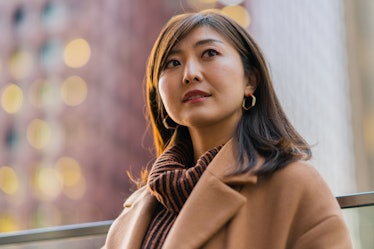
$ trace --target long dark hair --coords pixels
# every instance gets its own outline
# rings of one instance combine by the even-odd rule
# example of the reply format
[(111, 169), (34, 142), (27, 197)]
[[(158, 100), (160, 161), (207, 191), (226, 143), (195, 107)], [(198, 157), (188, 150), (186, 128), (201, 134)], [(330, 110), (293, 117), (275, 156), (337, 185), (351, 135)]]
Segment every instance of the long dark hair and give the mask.
[(258, 175), (270, 174), (293, 161), (304, 159), (310, 159), (311, 155), (310, 147), (294, 128), (288, 120), (275, 93), (267, 65), (261, 50), (249, 33), (233, 20), (215, 11), (202, 11), (202, 12), (177, 15), (169, 20), (162, 30), (154, 45), (148, 60), (146, 76), (146, 93), (149, 118), (153, 133), (156, 156), (160, 155), (168, 145), (174, 144), (177, 140), (190, 139), (187, 128), (181, 125), (176, 131), (165, 128), (162, 121), (167, 114), (160, 98), (158, 87), (159, 77), (169, 53), (176, 43), (198, 26), (206, 25), (215, 30), (230, 41), (240, 55), (246, 75), (254, 74), (256, 79), (256, 89), (254, 93), (257, 99), (256, 106), (244, 112), (236, 130), (235, 138), (238, 149), (238, 160), (243, 163), (246, 156), (250, 159), (248, 165), (241, 164), (233, 174), (243, 173), (253, 169), (257, 161), (258, 154), (266, 159), (261, 167), (254, 172)]

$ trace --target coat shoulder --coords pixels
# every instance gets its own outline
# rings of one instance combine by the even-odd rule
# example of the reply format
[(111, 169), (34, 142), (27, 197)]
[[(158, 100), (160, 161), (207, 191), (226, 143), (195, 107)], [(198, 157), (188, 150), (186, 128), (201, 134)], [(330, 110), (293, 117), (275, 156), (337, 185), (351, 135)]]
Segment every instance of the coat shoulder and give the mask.
[(292, 203), (296, 206), (307, 212), (313, 210), (317, 213), (320, 213), (316, 210), (325, 210), (324, 214), (327, 216), (334, 215), (340, 215), (340, 207), (328, 184), (316, 169), (309, 162), (301, 161), (297, 161), (290, 164), (284, 168), (277, 171), (272, 175), (267, 178), (260, 181), (269, 194), (275, 198), (275, 196), (282, 196), (280, 202), (284, 201), (285, 202)]
[(277, 171), (271, 177), (272, 181), (283, 185), (289, 188), (297, 187), (295, 190), (303, 191), (320, 189), (320, 188), (326, 191), (330, 192), (329, 186), (325, 180), (313, 165), (308, 162), (304, 161), (297, 161), (288, 165), (284, 168)]
[(274, 209), (270, 208), (272, 214), (277, 213), (282, 217), (288, 217), (286, 222), (289, 221), (290, 241), (289, 243), (298, 245), (294, 248), (351, 248), (350, 236), (337, 201), (327, 183), (316, 169), (309, 162), (301, 161), (297, 161), (292, 163), (265, 179), (260, 180), (259, 189), (263, 189), (262, 195), (266, 194), (264, 198), (266, 203), (273, 203)]
[(277, 174), (279, 174), (279, 176), (286, 177), (292, 180), (292, 179), (296, 181), (299, 180), (305, 180), (309, 178), (313, 179), (315, 178), (319, 178), (321, 177), (319, 173), (312, 164), (306, 161), (296, 161), (292, 163), (291, 163), (285, 167), (277, 171)]

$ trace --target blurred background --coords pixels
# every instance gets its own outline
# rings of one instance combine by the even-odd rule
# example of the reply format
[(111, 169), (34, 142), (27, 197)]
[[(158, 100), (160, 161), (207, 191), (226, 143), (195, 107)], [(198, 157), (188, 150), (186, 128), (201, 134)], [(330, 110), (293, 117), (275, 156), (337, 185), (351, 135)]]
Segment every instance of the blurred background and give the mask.
[[(114, 219), (122, 209), (122, 203), (135, 188), (125, 172), (130, 171), (135, 175), (154, 161), (152, 143), (145, 116), (144, 76), (147, 57), (162, 26), (173, 15), (187, 11), (215, 8), (232, 17), (249, 30), (262, 48), (268, 61), (276, 90), (291, 121), (313, 147), (314, 155), (312, 162), (329, 184), (335, 195), (374, 190), (374, 1), (368, 0), (299, 0), (125, 0), (0, 0), (0, 232)], [(346, 212), (347, 217), (357, 249), (374, 244), (373, 238), (363, 234), (373, 234), (374, 212), (364, 209), (359, 212)], [(360, 230), (362, 222), (371, 229)]]

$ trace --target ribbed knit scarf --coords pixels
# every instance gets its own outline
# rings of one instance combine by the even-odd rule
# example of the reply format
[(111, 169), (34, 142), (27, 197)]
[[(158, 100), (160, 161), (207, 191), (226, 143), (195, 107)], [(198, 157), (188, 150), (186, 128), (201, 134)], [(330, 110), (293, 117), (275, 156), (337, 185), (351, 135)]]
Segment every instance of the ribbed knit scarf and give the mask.
[(148, 180), (148, 187), (151, 192), (158, 200), (159, 204), (155, 210), (153, 217), (143, 241), (142, 249), (158, 249), (162, 247), (166, 237), (172, 226), (179, 212), (182, 208), (189, 195), (202, 174), (216, 154), (218, 153), (222, 146), (218, 146), (208, 151), (198, 159), (197, 163), (193, 167), (193, 153), (191, 143), (180, 143), (165, 151), (155, 162), (150, 172)]

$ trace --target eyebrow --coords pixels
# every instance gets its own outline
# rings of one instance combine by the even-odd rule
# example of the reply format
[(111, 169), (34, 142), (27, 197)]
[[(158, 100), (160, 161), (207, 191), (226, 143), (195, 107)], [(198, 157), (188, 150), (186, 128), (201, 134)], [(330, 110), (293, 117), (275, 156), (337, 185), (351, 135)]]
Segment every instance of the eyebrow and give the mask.
[(205, 44), (214, 43), (219, 43), (223, 44), (224, 43), (220, 40), (214, 39), (203, 39), (205, 40), (200, 40), (195, 43), (194, 47), (197, 47)]
[[(198, 47), (206, 44), (215, 43), (225, 44), (220, 40), (209, 38), (210, 39), (205, 39), (197, 41), (194, 45), (193, 48)], [(179, 49), (172, 49), (169, 54), (169, 56), (171, 55), (180, 53), (182, 51)]]

